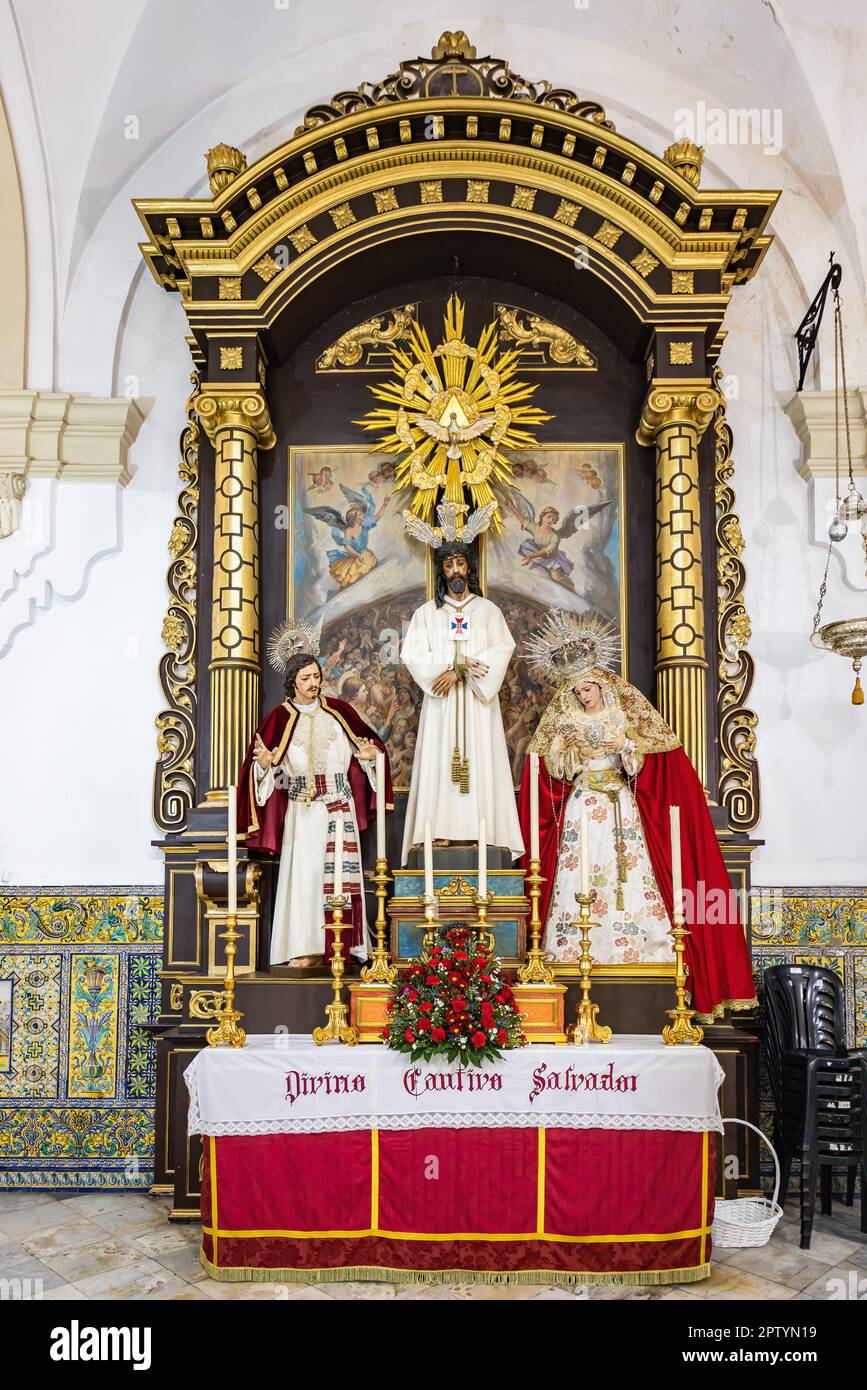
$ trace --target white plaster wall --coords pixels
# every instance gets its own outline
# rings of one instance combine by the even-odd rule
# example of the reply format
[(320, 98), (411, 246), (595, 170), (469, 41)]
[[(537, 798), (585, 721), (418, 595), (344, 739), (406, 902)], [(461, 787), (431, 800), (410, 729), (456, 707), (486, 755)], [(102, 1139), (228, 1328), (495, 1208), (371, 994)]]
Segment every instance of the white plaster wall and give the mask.
[[(394, 70), (400, 58), (428, 52), (437, 35), (427, 6), (384, 0), (284, 8), (257, 0), (240, 31), (235, 3), (77, 0), (74, 23), (58, 28), (47, 0), (0, 0), (0, 80), (22, 174), (29, 256), (29, 386), (105, 394), (134, 390), (147, 419), (130, 457), (135, 474), (129, 487), (39, 482), (42, 529), (0, 551), (0, 592), (12, 638), (0, 662), (7, 787), (40, 789), (0, 806), (0, 877), (15, 883), (158, 883), (162, 875), (150, 810), (168, 538), (177, 492), (177, 447), (190, 365), (179, 306), (142, 273), (132, 196), (199, 195), (205, 190), (203, 151), (221, 139), (243, 147), (251, 160), (291, 134), (309, 104)], [(756, 281), (734, 293), (722, 365), (737, 381), (731, 411), (758, 675), (754, 690), (764, 802), (757, 882), (842, 884), (863, 881), (867, 847), (860, 808), (867, 713), (848, 704), (849, 672), (842, 660), (813, 653), (805, 642), (824, 556), (809, 534), (810, 498), (794, 467), (797, 441), (781, 409), (795, 387), (793, 331), (822, 276), (832, 246), (844, 263), (851, 380), (867, 381), (863, 254), (865, 174), (857, 142), (843, 137), (860, 123), (860, 64), (867, 24), (850, 0), (823, 14), (820, 36), (808, 0), (763, 5), (692, 0), (649, 7), (630, 0), (583, 8), (563, 1), (475, 0), (460, 21), (481, 53), (494, 52), (526, 76), (545, 77), (601, 100), (619, 130), (660, 153), (671, 140), (678, 111), (696, 104), (780, 108), (784, 146), (776, 157), (753, 145), (709, 147), (703, 175), (707, 186), (782, 187), (785, 191), (773, 223), (778, 239)], [(865, 597), (842, 584), (827, 617), (863, 610)], [(828, 353), (818, 361), (812, 385), (832, 385)], [(140, 139), (125, 139), (124, 119), (139, 116)]]

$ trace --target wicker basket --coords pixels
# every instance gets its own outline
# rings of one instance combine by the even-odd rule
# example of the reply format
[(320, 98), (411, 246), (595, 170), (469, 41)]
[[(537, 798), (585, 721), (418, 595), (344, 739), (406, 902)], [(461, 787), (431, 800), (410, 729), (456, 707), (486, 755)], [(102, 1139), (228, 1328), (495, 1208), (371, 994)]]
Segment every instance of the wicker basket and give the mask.
[(772, 1155), (775, 1167), (775, 1185), (772, 1199), (753, 1197), (716, 1201), (712, 1231), (712, 1244), (723, 1248), (756, 1247), (767, 1243), (784, 1212), (777, 1202), (780, 1185), (780, 1169), (777, 1155), (773, 1147), (761, 1130), (748, 1122), (737, 1119), (723, 1119), (723, 1124), (732, 1123), (743, 1125), (757, 1133)]

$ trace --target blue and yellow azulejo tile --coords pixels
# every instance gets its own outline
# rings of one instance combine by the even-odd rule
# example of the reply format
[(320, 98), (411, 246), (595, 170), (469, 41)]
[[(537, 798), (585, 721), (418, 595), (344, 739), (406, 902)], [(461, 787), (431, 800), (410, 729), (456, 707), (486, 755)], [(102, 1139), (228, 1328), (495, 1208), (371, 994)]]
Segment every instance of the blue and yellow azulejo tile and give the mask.
[(0, 897), (0, 1187), (147, 1187), (152, 1179), (154, 1128), (155, 1056), (148, 1026), (157, 1016), (163, 918), (161, 893), (153, 888), (62, 888), (19, 889)]

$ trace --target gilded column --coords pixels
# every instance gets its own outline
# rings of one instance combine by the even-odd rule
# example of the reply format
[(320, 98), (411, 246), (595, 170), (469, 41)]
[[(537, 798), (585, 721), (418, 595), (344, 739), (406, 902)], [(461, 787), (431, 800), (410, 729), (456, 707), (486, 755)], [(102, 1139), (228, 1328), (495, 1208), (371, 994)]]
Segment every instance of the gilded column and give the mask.
[(707, 668), (703, 587), (698, 445), (720, 401), (709, 381), (679, 382), (666, 387), (652, 384), (645, 401), (636, 438), (642, 446), (656, 446), (656, 653), (657, 707), (679, 737), (703, 784), (707, 787)]
[(226, 787), (236, 781), (242, 757), (257, 725), (259, 702), (260, 659), (258, 450), (272, 448), (276, 440), (263, 394), (250, 390), (242, 395), (229, 393), (232, 389), (206, 384), (196, 401), (196, 412), (215, 449), (213, 580), (210, 668), (211, 678), (210, 725), (210, 787), (206, 800), (224, 801)]

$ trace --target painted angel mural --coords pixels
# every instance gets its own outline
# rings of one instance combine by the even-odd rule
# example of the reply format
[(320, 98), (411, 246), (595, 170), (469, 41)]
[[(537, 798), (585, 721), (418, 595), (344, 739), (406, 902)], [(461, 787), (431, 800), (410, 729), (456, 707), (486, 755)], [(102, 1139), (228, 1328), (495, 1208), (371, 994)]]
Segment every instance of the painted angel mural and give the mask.
[(591, 518), (612, 505), (610, 499), (603, 502), (573, 507), (562, 519), (557, 507), (545, 504), (537, 517), (534, 505), (518, 488), (512, 486), (504, 496), (504, 502), (520, 522), (522, 530), (528, 532), (528, 538), (520, 542), (517, 551), (523, 566), (546, 572), (549, 578), (574, 592), (576, 588), (570, 575), (576, 566), (563, 547), (563, 542), (569, 538), (584, 554), (585, 561), (592, 565), (595, 559), (593, 552), (590, 533), (585, 530), (586, 540), (580, 534)]
[(368, 486), (363, 484), (360, 493), (342, 483), (340, 487), (349, 505), (343, 516), (334, 506), (326, 505), (304, 508), (305, 512), (330, 527), (334, 547), (326, 552), (330, 572), (341, 590), (355, 583), (375, 568), (378, 562), (368, 543), (370, 534), (384, 514), (391, 495), (387, 494), (378, 508)]

